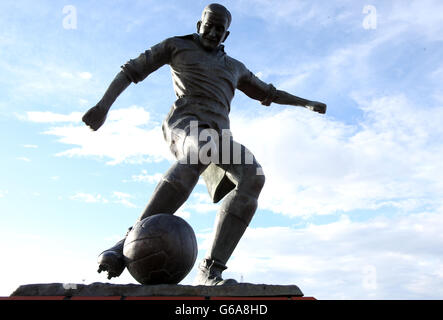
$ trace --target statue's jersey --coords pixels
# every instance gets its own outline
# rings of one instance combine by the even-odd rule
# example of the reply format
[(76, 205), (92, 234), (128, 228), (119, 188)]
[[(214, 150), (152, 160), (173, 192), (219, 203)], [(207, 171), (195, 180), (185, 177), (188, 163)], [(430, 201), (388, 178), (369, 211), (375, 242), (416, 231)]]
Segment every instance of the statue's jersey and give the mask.
[(169, 38), (147, 50), (138, 57), (127, 62), (122, 68), (126, 75), (135, 83), (143, 80), (151, 73), (166, 64), (170, 65), (175, 93), (178, 99), (172, 108), (166, 120), (167, 125), (172, 129), (176, 126), (183, 127), (183, 123), (179, 125), (181, 119), (193, 114), (197, 119), (207, 124), (218, 131), (222, 129), (229, 129), (229, 118), (230, 104), (234, 96), (236, 87), (250, 97), (269, 105), (270, 96), (274, 93), (275, 89), (272, 85), (265, 83), (259, 79), (239, 61), (228, 56), (221, 45), (215, 52), (208, 52), (200, 45), (197, 34)]
[[(130, 60), (121, 69), (132, 82), (137, 83), (162, 66), (168, 64), (171, 68), (174, 89), (177, 99), (173, 105), (162, 126), (164, 136), (173, 154), (178, 160), (184, 153), (184, 142), (191, 132), (192, 121), (198, 121), (199, 128), (210, 128), (216, 130), (220, 135), (225, 130), (230, 128), (229, 120), (230, 104), (234, 96), (235, 89), (239, 89), (251, 98), (261, 101), (263, 105), (268, 105), (272, 102), (276, 90), (271, 84), (267, 84), (260, 80), (239, 61), (228, 56), (221, 45), (215, 52), (207, 52), (201, 45), (197, 34), (169, 38), (145, 51), (138, 58)], [(223, 198), (227, 193), (235, 187), (226, 174), (226, 169), (211, 163), (202, 174), (212, 199), (216, 202)]]

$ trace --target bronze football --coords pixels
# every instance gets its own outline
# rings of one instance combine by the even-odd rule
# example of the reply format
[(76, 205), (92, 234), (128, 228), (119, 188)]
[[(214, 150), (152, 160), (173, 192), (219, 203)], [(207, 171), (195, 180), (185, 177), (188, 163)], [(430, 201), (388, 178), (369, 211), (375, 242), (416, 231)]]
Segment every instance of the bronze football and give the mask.
[(128, 270), (135, 280), (142, 284), (152, 285), (153, 284), (176, 284), (183, 280), (193, 267), (197, 257), (198, 249), (195, 234), (191, 226), (183, 218), (170, 214), (157, 214), (146, 218), (136, 223), (128, 235), (125, 241), (123, 252)]

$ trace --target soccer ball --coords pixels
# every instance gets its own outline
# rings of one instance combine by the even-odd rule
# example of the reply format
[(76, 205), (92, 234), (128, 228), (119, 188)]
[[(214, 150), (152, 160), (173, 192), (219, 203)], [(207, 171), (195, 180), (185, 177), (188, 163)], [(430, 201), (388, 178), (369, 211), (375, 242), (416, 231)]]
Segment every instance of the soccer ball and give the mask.
[(127, 268), (129, 272), (139, 283), (148, 285), (159, 284), (176, 284), (183, 280), (193, 267), (197, 257), (197, 243), (194, 231), (190, 225), (183, 219), (177, 216), (170, 214), (156, 214), (142, 220), (135, 224), (125, 240), (123, 252)]

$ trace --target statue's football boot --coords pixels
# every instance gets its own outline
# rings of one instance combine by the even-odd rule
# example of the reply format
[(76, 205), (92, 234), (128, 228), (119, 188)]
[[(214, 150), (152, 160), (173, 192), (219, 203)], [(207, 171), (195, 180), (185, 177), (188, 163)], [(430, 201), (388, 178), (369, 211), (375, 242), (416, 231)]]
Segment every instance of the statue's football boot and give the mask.
[(220, 274), (227, 268), (226, 266), (213, 260), (208, 259), (204, 259), (200, 264), (198, 273), (194, 284), (197, 285), (215, 286), (216, 285), (235, 285), (239, 283), (233, 279), (223, 279)]
[(123, 271), (126, 267), (123, 254), (123, 248), (125, 239), (122, 239), (116, 244), (111, 248), (104, 251), (99, 255), (98, 260), (99, 267), (98, 269), (98, 273), (104, 271), (108, 272), (108, 279), (120, 276)]
[(230, 278), (225, 280), (221, 277), (221, 273), (227, 268), (225, 264), (229, 259), (238, 243), (245, 231), (254, 213), (257, 206), (257, 198), (240, 192), (236, 189), (228, 194), (222, 204), (216, 218), (216, 226), (212, 243), (206, 258), (199, 266), (199, 271), (196, 278), (195, 283), (202, 285), (234, 285), (239, 283), (235, 280)]
[[(176, 165), (172, 167), (165, 176), (158, 184), (149, 202), (144, 211), (137, 221), (140, 221), (149, 216), (159, 213), (173, 213), (183, 204), (187, 197), (189, 192), (185, 190), (181, 187), (182, 183), (175, 183), (174, 177), (178, 174), (180, 164), (178, 161)], [(127, 236), (132, 227), (130, 227), (125, 237), (109, 249), (106, 250), (99, 255), (98, 259), (99, 267), (98, 272), (104, 271), (108, 271), (108, 279), (120, 276), (126, 267), (123, 252), (124, 243)], [(194, 175), (198, 178), (199, 172), (194, 173)], [(191, 181), (194, 185), (199, 180), (195, 180), (195, 182)], [(173, 182), (168, 181), (169, 178)]]
[(99, 267), (98, 269), (98, 273), (104, 271), (108, 272), (108, 279), (120, 276), (124, 270), (126, 266), (125, 261), (123, 254), (123, 249), (126, 238), (129, 233), (132, 229), (132, 226), (128, 231), (123, 239), (119, 241), (112, 247), (104, 251), (99, 255), (98, 260)]

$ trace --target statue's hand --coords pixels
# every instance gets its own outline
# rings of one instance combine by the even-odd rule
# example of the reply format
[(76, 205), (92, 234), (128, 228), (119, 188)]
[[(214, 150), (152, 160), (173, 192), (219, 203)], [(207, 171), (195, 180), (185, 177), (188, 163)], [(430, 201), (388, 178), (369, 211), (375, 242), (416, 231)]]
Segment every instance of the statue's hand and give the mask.
[(327, 113), (326, 112), (327, 107), (326, 104), (320, 102), (314, 101), (310, 101), (306, 106), (309, 110), (323, 114)]
[(108, 111), (104, 107), (99, 104), (97, 104), (97, 105), (93, 107), (86, 112), (82, 118), (82, 121), (93, 130), (95, 131), (101, 127), (105, 121), (106, 119), (107, 113)]

